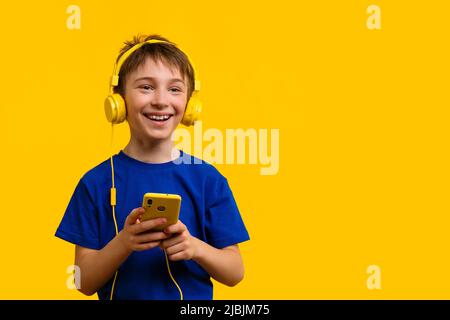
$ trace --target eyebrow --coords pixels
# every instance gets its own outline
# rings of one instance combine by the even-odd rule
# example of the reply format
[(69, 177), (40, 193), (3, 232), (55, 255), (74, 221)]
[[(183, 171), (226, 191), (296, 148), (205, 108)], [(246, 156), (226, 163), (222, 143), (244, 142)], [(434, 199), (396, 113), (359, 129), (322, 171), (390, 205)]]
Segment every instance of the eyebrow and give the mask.
[[(152, 77), (141, 77), (137, 79), (136, 78), (135, 83), (141, 80), (156, 80), (156, 78)], [(180, 82), (184, 84), (184, 81), (181, 79), (177, 78), (173, 78), (168, 80), (170, 82)]]

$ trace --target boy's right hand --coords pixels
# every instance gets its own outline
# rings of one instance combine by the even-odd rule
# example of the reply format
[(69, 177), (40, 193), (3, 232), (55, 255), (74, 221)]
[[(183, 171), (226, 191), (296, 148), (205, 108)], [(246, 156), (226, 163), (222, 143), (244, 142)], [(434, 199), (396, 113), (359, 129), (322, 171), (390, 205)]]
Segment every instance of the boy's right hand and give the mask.
[(161, 241), (170, 237), (170, 235), (159, 231), (152, 231), (153, 228), (166, 224), (166, 218), (161, 218), (153, 219), (141, 222), (139, 219), (141, 215), (145, 212), (144, 208), (140, 207), (132, 210), (125, 221), (124, 228), (119, 233), (118, 237), (129, 251), (142, 251), (151, 249), (160, 245)]

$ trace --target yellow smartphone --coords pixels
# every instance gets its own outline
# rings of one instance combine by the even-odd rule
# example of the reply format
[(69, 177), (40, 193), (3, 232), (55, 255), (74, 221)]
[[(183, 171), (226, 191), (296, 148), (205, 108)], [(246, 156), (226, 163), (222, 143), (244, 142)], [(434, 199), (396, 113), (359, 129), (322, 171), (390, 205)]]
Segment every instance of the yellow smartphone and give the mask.
[(144, 221), (157, 218), (163, 217), (167, 219), (167, 222), (163, 225), (154, 229), (154, 230), (161, 231), (170, 225), (174, 224), (178, 221), (180, 208), (181, 204), (181, 196), (176, 194), (150, 193), (144, 193), (143, 199), (142, 206), (145, 210), (144, 214), (141, 216), (140, 221)]

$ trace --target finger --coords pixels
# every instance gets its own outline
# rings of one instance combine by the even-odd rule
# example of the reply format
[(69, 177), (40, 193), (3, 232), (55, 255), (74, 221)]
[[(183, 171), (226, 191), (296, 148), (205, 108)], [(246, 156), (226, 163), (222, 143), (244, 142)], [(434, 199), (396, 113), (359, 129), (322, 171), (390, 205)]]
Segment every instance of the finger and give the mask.
[(169, 233), (181, 233), (185, 230), (187, 230), (186, 226), (179, 220), (175, 224), (171, 225), (164, 229), (164, 232)]
[(182, 242), (175, 245), (171, 246), (170, 247), (165, 249), (166, 252), (169, 256), (185, 250), (187, 247), (186, 243)]
[(169, 235), (168, 235), (163, 232), (149, 232), (145, 233), (142, 233), (136, 236), (135, 239), (136, 243), (143, 243), (162, 240), (166, 239), (171, 236)]
[(181, 234), (179, 235), (170, 237), (170, 238), (161, 242), (161, 245), (163, 248), (167, 248), (172, 246), (176, 244), (184, 241), (185, 239), (186, 241), (186, 237), (183, 237), (185, 236)]
[(138, 244), (134, 246), (134, 250), (136, 251), (140, 251), (152, 249), (156, 247), (160, 244), (160, 241), (152, 241), (154, 242), (149, 242), (141, 244)]
[(137, 234), (145, 232), (155, 228), (156, 227), (164, 225), (167, 221), (167, 219), (165, 218), (158, 218), (154, 219), (148, 220), (142, 222), (138, 224), (135, 224), (130, 227), (130, 230), (133, 234)]
[(135, 224), (140, 216), (141, 215), (145, 212), (144, 208), (140, 207), (133, 209), (129, 215), (127, 217), (125, 223), (127, 225), (131, 225)]
[(187, 258), (187, 253), (185, 251), (181, 251), (177, 253), (169, 256), (169, 260), (173, 261), (186, 260)]

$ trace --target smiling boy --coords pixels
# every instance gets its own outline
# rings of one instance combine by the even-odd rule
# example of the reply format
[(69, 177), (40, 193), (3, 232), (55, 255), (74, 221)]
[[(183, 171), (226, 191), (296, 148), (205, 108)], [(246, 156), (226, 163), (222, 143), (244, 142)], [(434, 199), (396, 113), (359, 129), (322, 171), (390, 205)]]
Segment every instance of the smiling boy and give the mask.
[[(127, 57), (120, 69), (118, 85), (113, 90), (122, 96), (126, 105), (126, 117), (130, 130), (130, 139), (126, 147), (113, 157), (117, 195), (117, 203), (114, 218), (110, 207), (111, 167), (108, 159), (86, 173), (78, 183), (55, 235), (76, 245), (75, 250), (75, 264), (80, 267), (81, 286), (79, 290), (88, 296), (97, 292), (100, 299), (180, 299), (180, 294), (171, 278), (173, 276), (181, 289), (184, 299), (213, 299), (213, 288), (210, 277), (228, 286), (234, 286), (244, 278), (244, 268), (238, 243), (248, 240), (249, 236), (240, 214), (227, 180), (213, 166), (179, 150), (174, 149), (172, 134), (181, 121), (195, 86), (194, 70), (187, 56), (172, 43), (158, 35), (136, 37), (125, 45), (118, 58), (136, 45), (151, 40), (160, 40), (165, 42), (146, 43)], [(143, 194), (148, 192), (179, 194), (182, 199), (179, 221), (160, 232), (152, 229), (164, 223), (164, 218), (140, 222), (139, 218), (145, 210), (141, 207)], [(165, 251), (170, 262), (170, 269), (166, 267)], [(117, 219), (118, 232), (115, 232), (115, 219)]]

